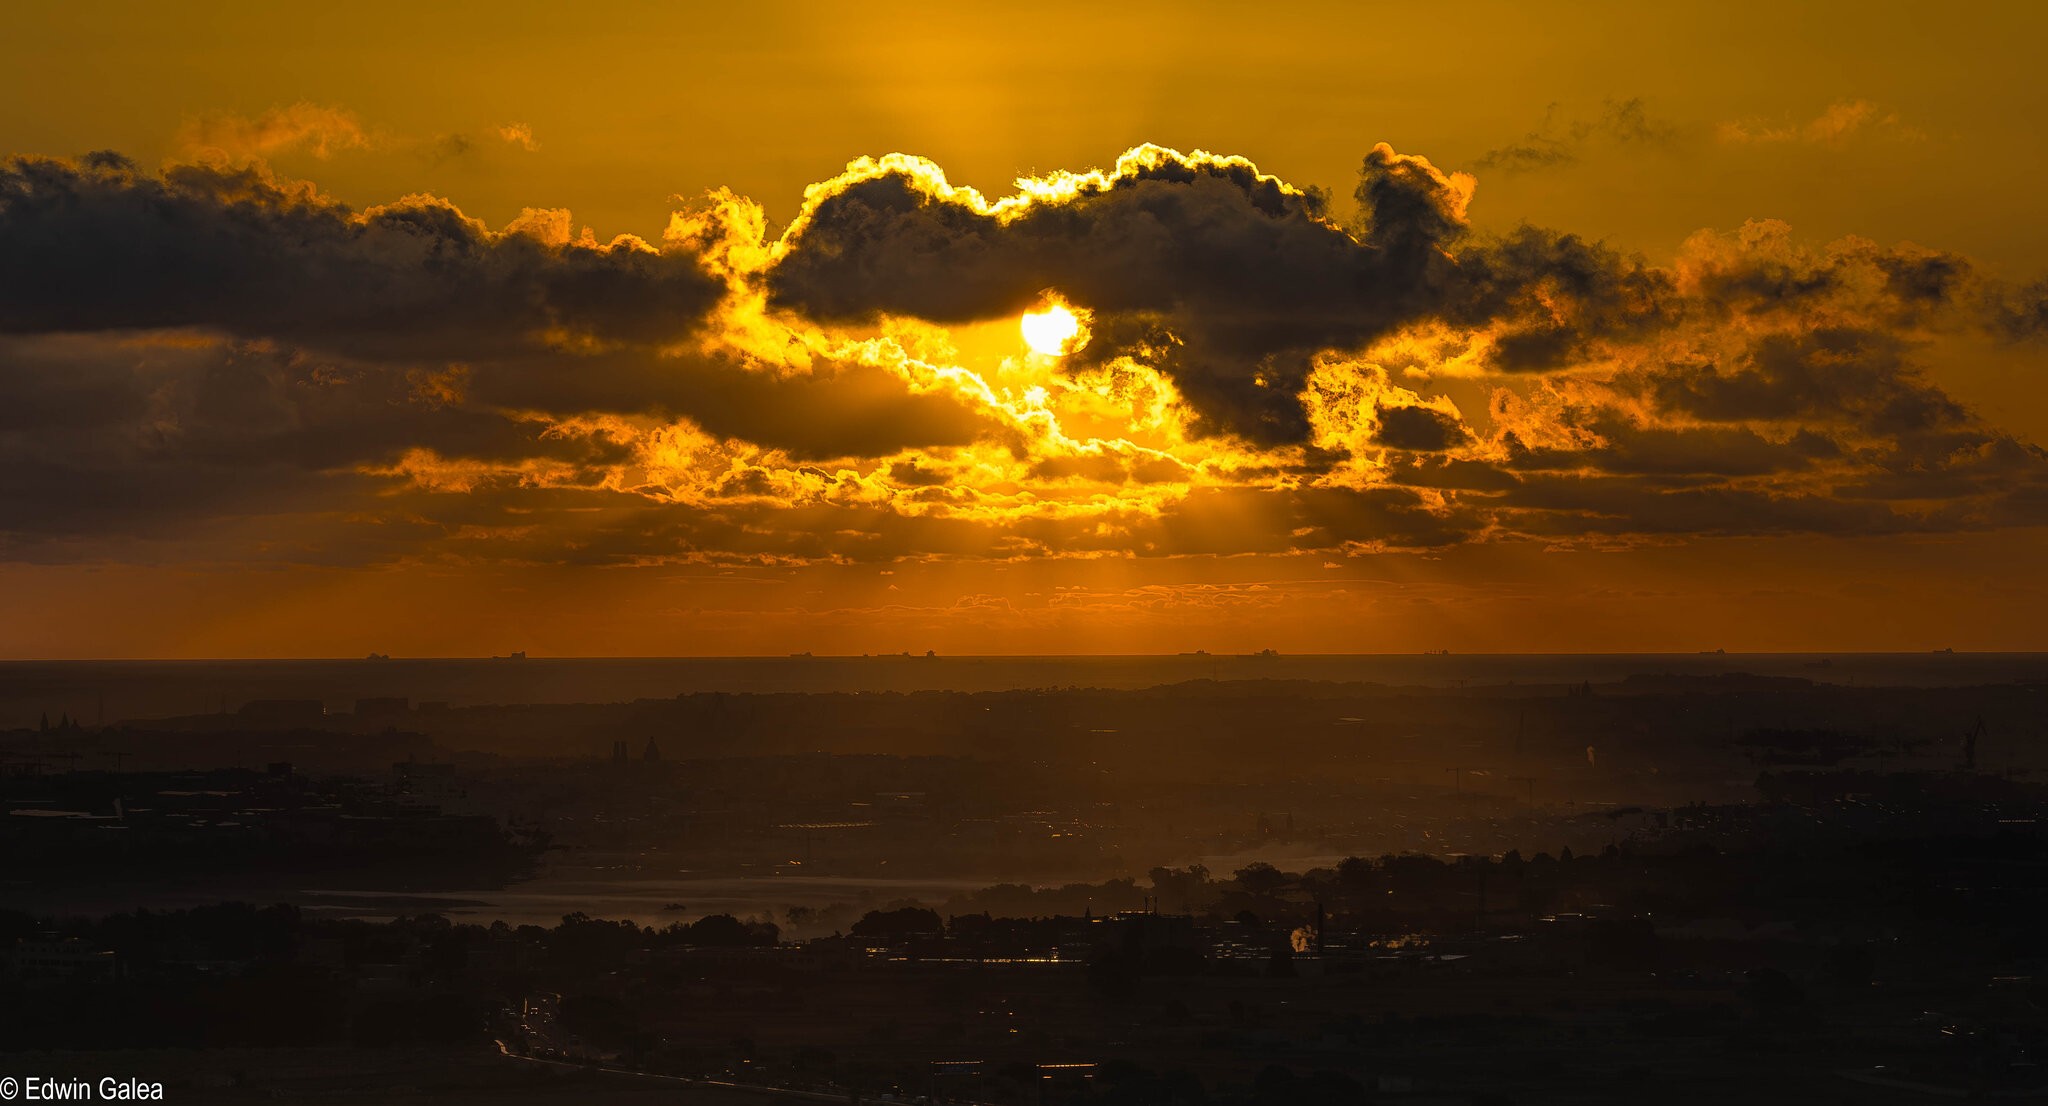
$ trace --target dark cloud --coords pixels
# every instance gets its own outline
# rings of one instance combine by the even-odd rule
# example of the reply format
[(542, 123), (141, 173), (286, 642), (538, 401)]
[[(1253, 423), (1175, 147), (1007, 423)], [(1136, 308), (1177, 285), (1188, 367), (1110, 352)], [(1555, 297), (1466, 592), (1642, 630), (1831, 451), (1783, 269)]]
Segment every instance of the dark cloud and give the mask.
[(469, 157), (476, 149), (476, 142), (466, 134), (458, 133), (449, 133), (438, 137), (425, 148), (425, 157), (431, 165), (437, 166)]
[(1906, 356), (1908, 345), (1896, 336), (1861, 328), (1827, 327), (1809, 332), (1768, 334), (1758, 338), (1731, 364), (1668, 364), (1622, 377), (1624, 384), (1649, 395), (1663, 410), (1713, 422), (1792, 421), (1855, 427), (1877, 436), (1899, 438), (1967, 427), (1975, 420), (1962, 406), (1926, 380)]
[(1572, 367), (1689, 327), (1747, 331), (1769, 326), (1791, 331), (1820, 326), (1861, 328), (1900, 344), (1921, 330), (1946, 322), (1967, 326), (1982, 284), (1966, 258), (1905, 245), (1888, 248), (1863, 240), (1849, 239), (1817, 253), (1793, 249), (1784, 225), (1766, 222), (1749, 224), (1732, 236), (1700, 235), (1687, 244), (1674, 268), (1660, 268), (1571, 234), (1525, 227), (1457, 254), (1459, 283), (1441, 315), (1456, 324), (1492, 333), (1491, 365), (1506, 372), (1540, 372)]
[(1612, 410), (1599, 409), (1583, 413), (1581, 426), (1595, 435), (1601, 444), (1578, 449), (1529, 448), (1510, 435), (1507, 439), (1507, 468), (1520, 471), (1614, 474), (1657, 478), (1668, 487), (1674, 477), (1704, 478), (1699, 483), (1730, 477), (1784, 476), (1809, 470), (1816, 460), (1840, 455), (1840, 448), (1827, 436), (1801, 431), (1777, 441), (1747, 427), (1674, 427), (1637, 425)]
[(1471, 435), (1456, 416), (1429, 407), (1405, 406), (1381, 406), (1378, 411), (1379, 425), (1374, 437), (1374, 442), (1398, 449), (1423, 452), (1442, 451), (1469, 442)]
[(0, 431), (7, 511), (16, 545), (31, 533), (161, 530), (175, 520), (335, 509), (390, 483), (361, 471), (396, 465), (414, 450), (487, 469), (544, 465), (549, 481), (592, 484), (630, 457), (623, 441), (563, 420), (589, 413), (692, 419), (707, 431), (806, 458), (885, 455), (909, 446), (960, 446), (992, 432), (985, 416), (943, 392), (917, 392), (880, 367), (822, 360), (807, 368), (770, 367), (664, 347), (696, 336), (725, 289), (688, 250), (653, 250), (629, 241), (602, 247), (489, 230), (445, 203), (421, 198), (360, 213), (255, 167), (177, 166), (153, 175), (114, 154), (76, 160), (14, 159), (0, 164), (0, 336)]
[(591, 431), (553, 427), (500, 412), (440, 403), (417, 393), (418, 380), (383, 368), (312, 356), (263, 343), (119, 341), (94, 336), (66, 335), (0, 339), (0, 474), (0, 502), (6, 505), (5, 541), (17, 546), (32, 535), (166, 535), (207, 529), (225, 519), (365, 510), (386, 482), (360, 471), (423, 450), (499, 465), (533, 464), (597, 473), (627, 458), (621, 443)]
[(1141, 348), (1165, 354), (1161, 365), (1211, 427), (1266, 443), (1304, 440), (1308, 427), (1297, 396), (1313, 353), (1357, 344), (1424, 314), (1439, 301), (1452, 267), (1442, 248), (1463, 231), (1464, 184), (1383, 145), (1366, 157), (1357, 191), (1362, 213), (1357, 237), (1325, 219), (1319, 195), (1290, 189), (1239, 162), (1160, 156), (1127, 160), (1106, 181), (1081, 188), (1065, 202), (1034, 203), (1008, 216), (980, 210), (963, 196), (940, 194), (912, 167), (885, 169), (845, 182), (806, 210), (768, 282), (775, 302), (830, 320), (863, 320), (887, 312), (955, 323), (1017, 314), (1049, 287), (1097, 313), (1099, 328), (1082, 361), (1099, 361)]
[(910, 487), (932, 487), (946, 484), (950, 478), (944, 473), (923, 467), (915, 460), (907, 460), (893, 463), (889, 471), (890, 479), (900, 485)]
[(1495, 327), (1492, 366), (1510, 372), (1531, 372), (1565, 368), (1589, 356), (1597, 343), (1637, 339), (1678, 322), (1687, 310), (1673, 274), (1580, 237), (1524, 226), (1508, 235), (1458, 254), (1457, 282), (1445, 297), (1441, 315), (1458, 324), (1478, 328)]
[(1987, 297), (1986, 310), (1992, 328), (2005, 339), (2018, 341), (2048, 336), (2048, 280), (2042, 280), (2022, 288), (1998, 290)]
[[(1336, 225), (1320, 192), (1290, 188), (1238, 160), (1146, 153), (1031, 202), (981, 203), (898, 161), (828, 183), (779, 247), (773, 268), (732, 278), (795, 314), (788, 364), (700, 338), (736, 307), (708, 234), (665, 245), (570, 243), (565, 213), (495, 232), (431, 198), (357, 211), (255, 168), (180, 166), (148, 174), (115, 155), (0, 164), (0, 556), (24, 559), (173, 556), (367, 563), (409, 556), (610, 564), (679, 557), (719, 560), (1429, 550), (1471, 540), (1601, 540), (1698, 534), (1886, 533), (2048, 523), (2048, 458), (1950, 397), (1914, 360), (1943, 328), (2040, 335), (2048, 292), (2000, 285), (1954, 254), (1852, 241), (1801, 251), (1775, 223), (1695, 239), (1665, 268), (1572, 235), (1529, 227), (1485, 237), (1466, 228), (1471, 182), (1381, 145), (1363, 160), (1355, 224)], [(1045, 450), (1011, 407), (800, 333), (807, 322), (871, 321), (886, 313), (951, 323), (1016, 315), (1050, 288), (1093, 312), (1090, 344), (1064, 362), (1079, 377), (1126, 356), (1169, 376), (1201, 435), (1224, 436), (1177, 460), (1067, 421), (1061, 448)], [(1340, 447), (1302, 406), (1306, 378), (1409, 328), (1451, 330), (1492, 373), (1493, 418), (1468, 424), (1428, 392), (1429, 361), (1362, 368), (1358, 390), (1327, 395), (1370, 440)], [(1623, 110), (1606, 123), (1612, 141), (1653, 141), (1655, 127)], [(642, 453), (655, 430), (689, 438), (660, 463)]]
[(0, 164), (0, 332), (22, 333), (206, 326), (243, 336), (293, 341), (357, 355), (475, 357), (532, 347), (554, 328), (616, 341), (670, 342), (693, 334), (724, 289), (690, 253), (623, 242), (604, 247), (546, 243), (528, 234), (492, 232), (445, 202), (416, 198), (360, 213), (253, 166), (179, 165), (151, 175), (118, 155), (101, 153), (75, 161), (16, 157)]
[(1559, 103), (1548, 106), (1540, 125), (1513, 142), (1489, 150), (1473, 163), (1475, 170), (1520, 173), (1577, 164), (1591, 148), (1602, 145), (1618, 147), (1651, 147), (1669, 144), (1678, 136), (1677, 126), (1650, 116), (1641, 98), (1605, 101), (1600, 112), (1591, 118), (1565, 116)]
[(1433, 549), (1470, 539), (1484, 520), (1472, 511), (1443, 511), (1411, 488), (1384, 486), (1371, 488), (1307, 487), (1286, 491), (1239, 488), (1198, 488), (1133, 534), (1135, 548), (1148, 553), (1236, 554), (1286, 552), (1301, 549), (1332, 549), (1355, 543), (1389, 549)]
[[(914, 394), (882, 369), (850, 363), (775, 374), (702, 358), (601, 358), (490, 364), (435, 371), (180, 331), (19, 336), (0, 340), (0, 553), (12, 560), (170, 559), (360, 564), (420, 556), (493, 556), (609, 564), (639, 556), (831, 555), (845, 522), (823, 523), (833, 509), (807, 511), (824, 529), (805, 538), (753, 532), (793, 524), (773, 503), (745, 508), (743, 522), (680, 521), (694, 510), (617, 488), (618, 472), (635, 461), (632, 442), (602, 424), (555, 420), (545, 411), (690, 408), (709, 430), (805, 457), (883, 455), (911, 442), (953, 446), (984, 431), (983, 417), (941, 394)], [(726, 491), (774, 497), (779, 490), (765, 483)], [(933, 527), (900, 522), (904, 536), (933, 533)], [(410, 473), (414, 463), (425, 465), (425, 484)]]
[(915, 392), (889, 370), (855, 361), (817, 360), (807, 369), (774, 368), (753, 364), (736, 355), (689, 354), (669, 357), (638, 349), (576, 356), (516, 357), (476, 368), (466, 379), (466, 396), (474, 402), (494, 406), (560, 412), (595, 412), (688, 418), (716, 436), (739, 438), (807, 459), (884, 456), (910, 447), (958, 446), (1002, 433), (985, 415), (954, 396), (938, 392)]
[(1532, 132), (1517, 141), (1487, 150), (1474, 164), (1475, 169), (1515, 173), (1575, 164), (1579, 159), (1579, 151), (1574, 143), (1560, 137), (1537, 132)]
[[(868, 319), (885, 312), (958, 322), (1016, 314), (1050, 287), (1095, 312), (1094, 338), (1070, 363), (1083, 368), (1130, 355), (1171, 376), (1206, 432), (1235, 434), (1262, 445), (1303, 443), (1310, 431), (1297, 395), (1318, 352), (1356, 349), (1406, 325), (1439, 321), (1487, 332), (1492, 366), (1509, 372), (1546, 372), (1580, 365), (1682, 326), (1735, 326), (1759, 318), (1845, 315), (1902, 331), (1933, 325), (1954, 314), (1980, 279), (1966, 260), (1951, 254), (1849, 240), (1817, 254), (1790, 248), (1784, 228), (1763, 222), (1692, 247), (1676, 268), (1658, 268), (1579, 236), (1526, 226), (1497, 238), (1471, 234), (1463, 216), (1472, 183), (1380, 145), (1364, 161), (1358, 188), (1359, 219), (1348, 231), (1327, 221), (1317, 195), (1284, 190), (1238, 163), (1161, 155), (1134, 159), (1067, 196), (991, 208), (937, 186), (915, 163), (858, 171), (827, 188), (797, 223), (768, 282), (775, 302), (830, 319)], [(1597, 129), (1617, 142), (1661, 142), (1670, 130), (1647, 117), (1639, 100), (1610, 104)], [(1999, 311), (2007, 331), (2025, 331), (2036, 313), (2015, 297)]]

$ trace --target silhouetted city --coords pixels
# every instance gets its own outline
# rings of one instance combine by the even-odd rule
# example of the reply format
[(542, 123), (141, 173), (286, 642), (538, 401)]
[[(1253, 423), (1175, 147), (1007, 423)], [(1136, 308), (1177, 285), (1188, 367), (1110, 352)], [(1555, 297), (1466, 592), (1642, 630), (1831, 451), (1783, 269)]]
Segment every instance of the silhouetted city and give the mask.
[[(364, 1101), (417, 1093), (468, 1101), (779, 1097), (1019, 1104), (1657, 1101), (1857, 1101), (2048, 1092), (2032, 1058), (2045, 1042), (2038, 921), (2048, 903), (2048, 783), (2037, 782), (2048, 660), (2035, 656), (1732, 656), (1652, 657), (797, 658), (746, 662), (526, 662), (519, 682), (556, 701), (494, 703), (502, 661), (0, 666), (7, 879), (5, 1039), (46, 1067), (135, 1068), (187, 1099)], [(732, 682), (764, 689), (594, 701), (616, 681)], [(189, 701), (198, 692), (216, 702), (208, 713), (79, 721), (105, 704)], [(1053, 672), (1072, 684), (993, 689)]]

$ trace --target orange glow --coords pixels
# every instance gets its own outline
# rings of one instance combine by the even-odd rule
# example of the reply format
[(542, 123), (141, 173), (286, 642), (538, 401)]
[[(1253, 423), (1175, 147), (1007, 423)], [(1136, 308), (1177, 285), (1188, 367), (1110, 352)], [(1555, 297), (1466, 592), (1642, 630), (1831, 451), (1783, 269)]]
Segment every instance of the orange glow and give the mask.
[[(32, 5), (0, 50), (0, 86), (45, 110), (0, 122), (0, 154), (28, 157), (2, 193), (0, 361), (7, 480), (0, 489), (0, 595), (54, 588), (41, 616), (0, 632), (0, 656), (504, 651), (508, 635), (541, 652), (921, 650), (1494, 648), (2039, 647), (2048, 587), (2013, 565), (2048, 544), (2047, 233), (2021, 182), (2048, 173), (2030, 52), (2048, 13), (1961, 9), (1938, 21), (1831, 0), (1779, 14), (1797, 26), (1767, 41), (1664, 10), (1557, 31), (1556, 18), (1496, 4), (1449, 49), (1428, 11), (1311, 4), (1316, 34), (1250, 14), (1056, 4), (1027, 22), (1000, 11), (760, 6), (552, 24), (369, 1), (348, 18), (234, 2), (214, 21), (131, 3), (108, 38), (104, 11)], [(381, 25), (409, 27), (365, 70), (358, 35)], [(71, 96), (80, 57), (121, 78)], [(1773, 79), (1731, 91), (1731, 51)], [(1372, 79), (1358, 80), (1351, 42), (1375, 42)], [(161, 599), (193, 579), (207, 603)]]

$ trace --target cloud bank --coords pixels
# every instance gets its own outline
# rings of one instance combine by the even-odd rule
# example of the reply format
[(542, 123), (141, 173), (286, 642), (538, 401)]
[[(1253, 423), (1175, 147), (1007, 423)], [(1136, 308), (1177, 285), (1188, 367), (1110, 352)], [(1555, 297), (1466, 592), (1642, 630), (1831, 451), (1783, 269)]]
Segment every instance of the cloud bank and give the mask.
[[(1357, 554), (1488, 541), (1610, 545), (1728, 534), (1946, 532), (2048, 523), (2048, 455), (1951, 397), (1925, 367), (1928, 352), (1956, 341), (2038, 341), (2048, 314), (2041, 286), (2008, 286), (1957, 254), (1853, 239), (1811, 246), (1775, 222), (1695, 235), (1659, 265), (1544, 227), (1487, 236), (1469, 225), (1477, 179), (1380, 144), (1361, 157), (1352, 219), (1336, 220), (1328, 193), (1270, 177), (1244, 158), (1138, 147), (1106, 169), (1027, 179), (1001, 198), (950, 184), (936, 164), (900, 155), (862, 160), (808, 190), (798, 217), (778, 229), (753, 201), (720, 191), (689, 205), (656, 237), (573, 235), (568, 212), (535, 209), (496, 229), (429, 195), (356, 210), (255, 161), (263, 152), (344, 148), (362, 134), (349, 118), (296, 109), (191, 136), (225, 155), (146, 170), (113, 153), (0, 164), (0, 556), (19, 561), (664, 563), (1289, 553)], [(1084, 319), (1088, 342), (1060, 359), (1031, 354), (1014, 337), (1017, 316), (1054, 299)], [(1558, 139), (1647, 135), (1638, 104)]]

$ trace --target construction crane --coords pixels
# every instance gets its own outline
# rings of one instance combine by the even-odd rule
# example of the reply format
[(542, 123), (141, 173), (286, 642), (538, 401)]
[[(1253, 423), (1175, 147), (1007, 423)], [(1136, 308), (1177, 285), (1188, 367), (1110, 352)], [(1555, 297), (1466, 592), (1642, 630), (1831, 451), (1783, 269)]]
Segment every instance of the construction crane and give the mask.
[(1977, 747), (1979, 739), (1987, 733), (1986, 723), (1980, 714), (1973, 725), (1963, 736), (1963, 766), (1965, 771), (1975, 771), (1977, 764)]

